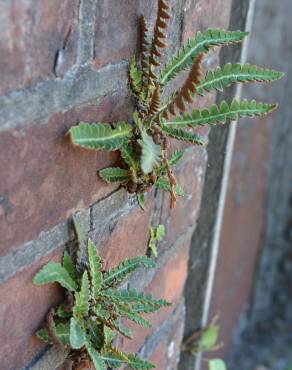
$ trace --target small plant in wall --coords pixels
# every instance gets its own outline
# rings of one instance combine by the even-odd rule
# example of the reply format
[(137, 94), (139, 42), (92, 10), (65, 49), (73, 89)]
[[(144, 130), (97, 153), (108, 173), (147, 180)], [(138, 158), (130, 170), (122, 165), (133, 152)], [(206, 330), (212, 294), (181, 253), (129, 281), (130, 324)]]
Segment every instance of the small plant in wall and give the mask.
[[(80, 123), (69, 130), (69, 135), (73, 144), (87, 149), (112, 151), (119, 150), (123, 161), (122, 167), (106, 168), (99, 172), (101, 178), (110, 183), (119, 183), (126, 187), (130, 193), (136, 193), (143, 207), (143, 194), (155, 187), (168, 191), (171, 195), (171, 207), (175, 207), (177, 196), (183, 196), (184, 192), (179, 186), (173, 172), (173, 166), (182, 158), (182, 153), (178, 152), (169, 158), (168, 154), (170, 138), (196, 145), (206, 145), (207, 140), (193, 130), (205, 125), (223, 124), (227, 121), (237, 119), (241, 117), (255, 117), (267, 114), (276, 108), (278, 104), (272, 104), (246, 100), (240, 101), (234, 99), (230, 102), (222, 101), (220, 105), (213, 105), (209, 108), (188, 110), (190, 106), (199, 97), (214, 90), (221, 90), (235, 83), (268, 82), (280, 79), (283, 75), (282, 73), (248, 64), (241, 65), (228, 63), (222, 68), (218, 67), (202, 76), (202, 63), (206, 54), (217, 46), (221, 46), (240, 42), (247, 36), (246, 32), (209, 29), (203, 32), (198, 32), (194, 38), (189, 39), (174, 58), (162, 67), (160, 60), (166, 47), (166, 31), (170, 17), (168, 0), (158, 0), (158, 12), (153, 34), (151, 39), (145, 19), (141, 16), (141, 53), (138, 63), (134, 57), (130, 66), (130, 85), (136, 101), (136, 109), (130, 122), (118, 122), (114, 124), (102, 123)], [(180, 89), (166, 96), (165, 89), (182, 71), (187, 71), (188, 75)]]
[(151, 294), (146, 295), (133, 289), (122, 289), (118, 287), (129, 274), (141, 267), (155, 268), (155, 263), (146, 256), (137, 257), (126, 260), (116, 267), (103, 272), (101, 259), (97, 253), (95, 245), (89, 239), (87, 248), (88, 262), (84, 262), (80, 248), (77, 255), (75, 264), (67, 251), (65, 251), (62, 264), (50, 262), (39, 271), (34, 278), (34, 283), (40, 285), (57, 282), (65, 289), (67, 300), (57, 308), (49, 310), (45, 327), (37, 332), (37, 336), (46, 342), (53, 344), (64, 350), (67, 359), (65, 363), (68, 369), (75, 369), (80, 365), (93, 364), (96, 370), (104, 370), (108, 368), (118, 368), (127, 363), (132, 369), (149, 369), (156, 368), (153, 364), (140, 358), (137, 354), (126, 353), (117, 348), (115, 344), (116, 333), (127, 338), (132, 338), (132, 332), (122, 324), (122, 319), (128, 319), (146, 328), (151, 326), (150, 322), (143, 317), (144, 314), (156, 312), (162, 307), (171, 305), (163, 299), (155, 300)]

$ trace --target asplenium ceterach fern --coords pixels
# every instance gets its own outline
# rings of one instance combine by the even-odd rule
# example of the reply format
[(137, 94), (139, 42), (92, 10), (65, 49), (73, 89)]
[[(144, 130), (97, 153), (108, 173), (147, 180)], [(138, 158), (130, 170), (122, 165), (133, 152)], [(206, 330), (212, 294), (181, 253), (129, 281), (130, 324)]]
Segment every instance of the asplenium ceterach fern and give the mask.
[[(185, 194), (178, 185), (172, 170), (173, 165), (182, 157), (182, 152), (176, 153), (169, 160), (168, 155), (168, 138), (184, 141), (196, 145), (207, 145), (207, 140), (192, 129), (205, 125), (223, 124), (229, 120), (235, 120), (241, 117), (253, 117), (262, 116), (271, 112), (276, 108), (278, 104), (263, 103), (248, 100), (238, 101), (234, 99), (230, 102), (223, 101), (219, 106), (213, 105), (209, 108), (187, 111), (189, 104), (193, 103), (196, 98), (214, 90), (221, 90), (235, 83), (268, 82), (278, 80), (284, 75), (280, 72), (261, 68), (248, 64), (241, 65), (228, 63), (222, 69), (218, 67), (214, 70), (208, 70), (206, 74), (202, 76), (201, 68), (204, 56), (216, 46), (221, 46), (240, 42), (247, 36), (246, 32), (209, 29), (204, 32), (198, 32), (194, 38), (189, 39), (175, 57), (166, 66), (161, 66), (160, 59), (163, 50), (166, 46), (165, 41), (167, 24), (170, 17), (168, 0), (158, 0), (158, 11), (152, 39), (150, 38), (148, 29), (145, 19), (141, 16), (141, 55), (138, 63), (134, 57), (131, 63), (129, 72), (131, 89), (136, 99), (136, 109), (131, 122), (118, 122), (112, 125), (104, 123), (82, 123), (70, 129), (69, 133), (72, 143), (78, 146), (90, 149), (111, 151), (119, 150), (124, 163), (120, 169), (116, 167), (103, 169), (99, 173), (104, 180), (110, 183), (116, 182), (122, 184), (132, 193), (137, 193), (141, 205), (143, 206), (144, 193), (151, 190), (153, 186), (171, 192), (171, 207), (175, 206), (177, 196), (181, 196)], [(188, 76), (180, 89), (167, 96), (163, 93), (166, 86), (178, 75), (184, 71), (189, 71)]]
[(136, 354), (126, 353), (117, 348), (114, 340), (117, 334), (132, 339), (132, 331), (123, 325), (123, 319), (131, 320), (137, 324), (147, 328), (151, 326), (150, 322), (144, 318), (144, 314), (156, 312), (161, 308), (171, 304), (162, 299), (156, 301), (151, 294), (145, 294), (132, 289), (124, 289), (118, 288), (126, 277), (141, 267), (153, 268), (157, 265), (149, 258), (145, 256), (139, 256), (124, 261), (116, 267), (103, 272), (101, 259), (94, 244), (89, 239), (87, 251), (88, 263), (84, 261), (80, 250), (73, 259), (66, 250), (61, 263), (50, 262), (39, 271), (34, 278), (34, 283), (40, 285), (58, 282), (66, 291), (66, 301), (56, 308), (49, 311), (45, 326), (37, 332), (37, 336), (46, 342), (53, 344), (64, 350), (67, 368), (73, 368), (81, 363), (93, 363), (96, 370), (105, 370), (109, 368), (119, 368), (126, 364), (135, 369), (149, 369), (156, 368), (153, 364), (141, 358)]

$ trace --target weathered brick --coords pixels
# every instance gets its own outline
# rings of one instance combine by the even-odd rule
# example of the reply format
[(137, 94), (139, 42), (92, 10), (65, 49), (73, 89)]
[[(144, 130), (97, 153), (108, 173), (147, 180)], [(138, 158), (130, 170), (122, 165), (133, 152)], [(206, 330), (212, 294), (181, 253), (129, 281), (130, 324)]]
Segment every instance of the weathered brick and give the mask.
[[(137, 206), (128, 210), (126, 207), (125, 214), (120, 214), (119, 206), (119, 202), (117, 198), (115, 198), (117, 204), (112, 204), (117, 213), (113, 212), (113, 214), (107, 215), (104, 209), (99, 207), (93, 212), (98, 218), (96, 221), (95, 229), (90, 235), (93, 240), (97, 245), (101, 255), (105, 263), (105, 268), (113, 267), (120, 263), (125, 259), (139, 255), (143, 255), (146, 253), (149, 236), (149, 232), (154, 204), (153, 197), (148, 197), (146, 211), (144, 212)], [(121, 196), (128, 200), (128, 196), (125, 190), (121, 191)], [(102, 215), (100, 212), (104, 212), (104, 218)]]
[(195, 148), (188, 151), (185, 155), (184, 163), (177, 169), (177, 180), (187, 194), (187, 197), (179, 197), (175, 209), (171, 210), (170, 207), (170, 198), (168, 193), (165, 193), (161, 217), (160, 222), (166, 226), (166, 237), (160, 245), (160, 251), (164, 250), (174, 243), (178, 236), (179, 235), (186, 232), (190, 227), (195, 227), (199, 212), (206, 165), (206, 153), (204, 149), (200, 148)]
[(104, 99), (100, 106), (90, 105), (54, 115), (47, 124), (37, 124), (22, 130), (21, 129), (4, 132), (0, 135), (1, 161), (0, 208), (1, 254), (5, 254), (10, 249), (35, 238), (42, 231), (47, 230), (66, 219), (74, 212), (90, 205), (113, 190), (114, 186), (110, 186), (97, 177), (97, 170), (102, 168), (114, 162), (117, 157), (116, 153), (96, 152), (73, 147), (65, 136), (68, 129), (81, 120), (89, 122), (104, 121), (114, 121), (118, 119), (127, 119), (129, 102), (117, 94)]
[(131, 352), (136, 352), (141, 348), (147, 337), (149, 337), (160, 325), (173, 311), (181, 300), (187, 273), (188, 259), (188, 255), (190, 240), (186, 240), (182, 246), (176, 250), (171, 255), (165, 264), (156, 273), (152, 281), (145, 290), (145, 293), (150, 293), (157, 298), (162, 298), (172, 303), (172, 306), (161, 309), (159, 312), (147, 315), (147, 317), (150, 321), (152, 325), (152, 328), (148, 329), (141, 328), (134, 324), (128, 322), (128, 326), (132, 329), (135, 340), (130, 340), (123, 338), (121, 339), (121, 343), (124, 350)]
[(50, 260), (60, 260), (61, 252), (60, 250), (47, 257), (42, 259), (33, 265), (28, 269), (20, 273), (6, 283), (0, 286), (1, 304), (0, 320), (1, 324), (1, 337), (0, 341), (1, 349), (0, 361), (2, 370), (11, 370), (23, 368), (40, 350), (44, 348), (44, 344), (34, 336), (35, 331), (39, 328), (42, 323), (49, 308), (57, 304), (61, 298), (61, 289), (56, 285), (49, 285), (38, 287), (33, 284), (32, 280), (36, 272), (46, 263)]
[(56, 57), (58, 52), (62, 50), (63, 56), (63, 70), (67, 69), (74, 64), (76, 45), (76, 29), (78, 14), (78, 0), (65, 0), (60, 3), (58, 0), (45, 0), (43, 1), (33, 0), (24, 1), (10, 2), (5, 1), (0, 3), (0, 63), (1, 77), (0, 92), (7, 93), (13, 89), (17, 89), (53, 75)]
[[(116, 0), (99, 0), (97, 9), (96, 30), (95, 53), (95, 65), (100, 66), (109, 63), (113, 63), (124, 58), (128, 60), (139, 50), (138, 29), (138, 24), (139, 16), (143, 14), (149, 23), (149, 27), (152, 32), (156, 17), (157, 2), (150, 0), (130, 0), (117, 2)], [(169, 26), (168, 34), (173, 36), (170, 44), (177, 46), (177, 37), (179, 40), (179, 29), (176, 14), (181, 7), (181, 2), (170, 0), (170, 12), (173, 16)]]

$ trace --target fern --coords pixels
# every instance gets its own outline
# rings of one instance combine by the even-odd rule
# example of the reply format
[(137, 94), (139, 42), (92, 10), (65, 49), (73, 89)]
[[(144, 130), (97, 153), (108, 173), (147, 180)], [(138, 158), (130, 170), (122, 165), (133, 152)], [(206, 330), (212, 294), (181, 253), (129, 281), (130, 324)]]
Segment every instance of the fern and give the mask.
[(77, 126), (73, 127), (69, 130), (70, 137), (73, 144), (84, 148), (97, 150), (104, 149), (108, 151), (112, 151), (116, 150), (120, 148), (130, 139), (131, 135), (131, 126), (128, 124), (123, 122), (119, 122), (114, 129), (108, 124), (104, 124), (100, 123), (96, 124), (91, 124), (81, 123)]
[(189, 115), (185, 115), (181, 117), (176, 118), (172, 121), (164, 122), (163, 130), (168, 130), (173, 126), (187, 126), (194, 127), (204, 125), (210, 125), (219, 123), (223, 124), (228, 120), (235, 120), (241, 117), (249, 117), (262, 116), (267, 114), (271, 112), (277, 108), (277, 104), (273, 104), (259, 103), (254, 100), (250, 101), (246, 100), (246, 99), (241, 102), (239, 102), (234, 98), (230, 105), (225, 101), (221, 102), (220, 107), (214, 104), (208, 111), (207, 109), (201, 110), (195, 110)]
[(221, 67), (217, 67), (214, 71), (210, 70), (206, 73), (205, 79), (201, 81), (198, 85), (196, 89), (197, 93), (204, 96), (204, 92), (208, 92), (215, 89), (222, 92), (224, 88), (236, 83), (261, 82), (268, 82), (275, 81), (283, 77), (284, 74), (273, 70), (260, 68), (254, 65), (246, 64), (242, 65), (238, 64), (233, 64), (229, 63), (224, 66), (223, 70)]
[[(142, 359), (135, 354), (126, 354), (114, 347), (113, 343), (117, 333), (131, 340), (133, 336), (130, 329), (123, 325), (122, 319), (126, 319), (148, 329), (151, 325), (143, 315), (157, 311), (162, 308), (171, 304), (162, 299), (157, 300), (150, 294), (146, 295), (135, 290), (119, 290), (119, 285), (124, 282), (127, 276), (142, 267), (154, 268), (156, 264), (149, 258), (145, 256), (136, 257), (124, 261), (118, 266), (106, 271), (102, 271), (102, 262), (92, 241), (88, 239), (87, 248), (88, 261), (84, 265), (84, 270), (82, 274), (76, 273), (77, 269), (70, 257), (69, 253), (65, 251), (63, 261), (63, 265), (51, 262), (42, 268), (36, 275), (33, 281), (37, 284), (43, 284), (57, 282), (69, 291), (66, 296), (68, 300), (61, 304), (56, 310), (50, 309), (45, 327), (39, 330), (36, 335), (45, 342), (59, 346), (65, 346), (68, 351), (68, 357), (74, 362), (73, 366), (78, 363), (80, 359), (84, 361), (91, 361), (96, 369), (105, 369), (109, 366), (119, 367), (126, 364), (135, 369), (148, 369), (153, 368), (152, 364)], [(78, 236), (83, 235), (81, 228), (78, 225)], [(83, 241), (83, 236), (79, 241)]]
[(225, 31), (218, 29), (208, 29), (205, 33), (198, 32), (194, 39), (189, 39), (187, 43), (181, 50), (178, 54), (164, 69), (161, 73), (161, 84), (165, 85), (180, 72), (188, 68), (192, 65), (194, 61), (201, 53), (205, 53), (209, 51), (211, 47), (216, 46), (225, 45), (233, 43), (241, 42), (248, 33), (244, 32), (236, 31)]
[(115, 168), (106, 168), (100, 171), (99, 173), (101, 178), (108, 183), (126, 183), (128, 182), (130, 178), (130, 174), (129, 171), (121, 168), (113, 167)]
[[(213, 90), (221, 91), (234, 83), (273, 82), (283, 77), (283, 73), (247, 64), (235, 64), (227, 63), (223, 68), (219, 67), (208, 71), (202, 77), (202, 64), (206, 53), (211, 52), (214, 48), (240, 42), (247, 36), (247, 32), (210, 29), (198, 33), (187, 41), (179, 51), (166, 65), (162, 66), (161, 62), (166, 46), (166, 38), (171, 8), (167, 0), (157, 0), (157, 16), (152, 35), (144, 17), (140, 17), (140, 28), (141, 54), (139, 59), (132, 58), (129, 68), (129, 80), (136, 104), (132, 119), (127, 123), (121, 122), (112, 127), (106, 123), (90, 124), (82, 123), (70, 129), (69, 133), (72, 143), (81, 147), (98, 150), (102, 149), (110, 151), (119, 150), (122, 158), (122, 168), (107, 168), (100, 171), (100, 178), (109, 183), (118, 183), (125, 187), (129, 193), (136, 193), (141, 210), (145, 208), (145, 194), (154, 188), (158, 188), (170, 193), (170, 207), (175, 208), (177, 193), (182, 193), (173, 172), (174, 163), (168, 158), (169, 141), (175, 139), (194, 145), (204, 146), (209, 141), (196, 132), (185, 129), (206, 125), (220, 124), (243, 117), (260, 117), (273, 111), (278, 106), (275, 104), (234, 100), (230, 103), (224, 102), (201, 109), (193, 109), (190, 105), (195, 103), (195, 99)], [(185, 70), (188, 74), (180, 88), (168, 94), (167, 85)]]

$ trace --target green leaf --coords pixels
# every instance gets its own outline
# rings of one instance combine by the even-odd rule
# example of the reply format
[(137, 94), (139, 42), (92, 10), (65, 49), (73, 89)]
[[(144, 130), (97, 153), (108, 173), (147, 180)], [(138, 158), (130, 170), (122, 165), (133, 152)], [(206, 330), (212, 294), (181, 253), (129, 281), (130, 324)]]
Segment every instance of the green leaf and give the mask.
[(105, 272), (103, 280), (103, 289), (106, 289), (111, 286), (120, 284), (128, 275), (132, 273), (139, 268), (143, 267), (152, 268), (156, 267), (156, 263), (149, 258), (145, 256), (138, 256), (133, 258), (125, 260), (119, 265)]
[(123, 303), (127, 304), (134, 303), (138, 303), (155, 308), (158, 310), (162, 307), (170, 306), (171, 304), (168, 302), (164, 300), (155, 300), (151, 294), (145, 295), (141, 292), (138, 293), (135, 289), (127, 290), (113, 290), (109, 289), (103, 292), (102, 293), (102, 297), (118, 304)]
[(107, 368), (105, 362), (98, 351), (95, 350), (92, 345), (88, 340), (86, 343), (86, 348), (91, 359), (93, 363), (96, 370), (106, 370)]
[[(55, 327), (56, 331), (56, 334), (62, 343), (65, 345), (69, 344), (69, 340), (70, 328), (69, 322), (65, 323), (57, 323)], [(51, 338), (49, 336), (47, 329), (41, 329), (36, 332), (36, 336), (42, 340), (47, 343), (52, 344)]]
[(236, 83), (261, 82), (269, 82), (277, 80), (283, 77), (285, 73), (278, 72), (274, 70), (260, 68), (254, 65), (248, 64), (241, 65), (228, 63), (223, 67), (225, 68), (218, 67), (214, 70), (208, 70), (205, 77), (196, 88), (198, 94), (203, 95), (205, 91), (209, 92), (210, 90), (215, 89), (222, 92), (224, 88)]
[(131, 330), (123, 325), (119, 320), (114, 320), (116, 321), (111, 321), (111, 326), (121, 334), (127, 338), (130, 339), (134, 338), (133, 337)]
[(142, 87), (142, 71), (139, 70), (137, 64), (136, 59), (137, 58), (133, 57), (130, 64), (130, 79), (131, 87), (133, 91), (136, 95), (139, 95), (140, 92)]
[(79, 317), (86, 316), (88, 315), (89, 307), (90, 292), (89, 285), (89, 280), (87, 271), (84, 271), (82, 278), (81, 289), (81, 291), (75, 293), (75, 304), (73, 309), (73, 313), (74, 317)]
[[(169, 179), (167, 176), (162, 176), (156, 181), (155, 186), (160, 189), (170, 192), (171, 189)], [(181, 187), (177, 184), (176, 184), (174, 188), (176, 195), (181, 196), (185, 196), (187, 195)]]
[(146, 370), (155, 368), (155, 365), (148, 361), (144, 360), (137, 355), (135, 354), (127, 354), (128, 359), (128, 363), (133, 369), (142, 370)]
[(107, 346), (111, 345), (116, 336), (116, 333), (111, 329), (106, 326), (104, 328), (104, 337), (105, 345)]
[(209, 361), (209, 370), (227, 370), (226, 366), (223, 360), (219, 359), (213, 359)]
[(206, 146), (208, 142), (209, 141), (200, 135), (189, 131), (187, 131), (180, 128), (172, 127), (171, 128), (169, 122), (166, 122), (168, 123), (162, 125), (162, 131), (163, 131), (169, 136), (178, 140), (201, 146)]
[(96, 248), (92, 241), (89, 238), (88, 243), (88, 253), (90, 272), (92, 282), (93, 294), (94, 298), (97, 298), (99, 295), (101, 287), (103, 282), (102, 279), (103, 279), (101, 269), (102, 268), (101, 263), (101, 259), (97, 252)]
[(201, 346), (203, 351), (209, 351), (213, 349), (216, 345), (218, 339), (219, 331), (219, 326), (217, 325), (212, 325), (214, 326), (209, 326), (204, 333), (202, 337), (200, 342), (200, 346)]
[(214, 46), (216, 46), (233, 43), (241, 42), (248, 33), (244, 32), (236, 31), (226, 31), (218, 29), (209, 29), (203, 33), (198, 32), (195, 38), (189, 39), (187, 43), (179, 52), (177, 56), (173, 58), (171, 62), (162, 70), (161, 75), (161, 84), (165, 85), (180, 72), (190, 67), (199, 54), (207, 52)]
[(156, 231), (156, 240), (158, 241), (162, 241), (165, 236), (165, 226), (163, 224), (159, 224)]
[[(178, 150), (174, 152), (172, 156), (168, 161), (169, 165), (172, 167), (177, 163), (183, 158), (184, 152), (183, 150)], [(163, 164), (159, 166), (156, 171), (157, 176), (159, 176), (164, 173), (166, 173), (166, 166)]]
[(79, 349), (85, 345), (86, 341), (86, 334), (82, 328), (77, 320), (73, 317), (72, 317), (70, 321), (70, 344), (73, 349)]
[(145, 204), (146, 200), (144, 192), (143, 194), (137, 194), (137, 199), (140, 207), (144, 212), (145, 210)]
[(97, 123), (89, 124), (81, 122), (79, 125), (72, 127), (69, 131), (70, 136), (73, 144), (84, 148), (98, 150), (103, 149), (109, 151), (113, 151), (119, 149), (127, 142), (128, 142), (132, 135), (132, 128), (130, 124), (123, 122), (119, 122), (113, 129), (109, 124), (101, 123)]
[(99, 173), (102, 179), (108, 183), (125, 183), (129, 181), (130, 179), (130, 175), (129, 171), (121, 168), (115, 167), (111, 168), (106, 168), (102, 170), (99, 171)]
[(76, 270), (71, 258), (68, 252), (65, 250), (63, 257), (63, 266), (66, 270), (72, 279), (73, 280), (76, 282), (77, 280)]
[(277, 108), (277, 104), (272, 104), (257, 102), (255, 100), (249, 101), (245, 99), (240, 102), (235, 99), (233, 99), (230, 105), (225, 101), (222, 102), (219, 108), (216, 104), (212, 105), (210, 109), (205, 109), (201, 110), (197, 109), (193, 111), (190, 115), (188, 114), (176, 118), (172, 121), (168, 121), (163, 123), (163, 131), (165, 131), (170, 135), (167, 131), (171, 126), (186, 126), (195, 127), (208, 124), (210, 125), (219, 123), (224, 124), (228, 120), (236, 120), (241, 117), (256, 117), (265, 115), (271, 112)]
[(162, 157), (161, 146), (154, 143), (152, 137), (147, 134), (146, 132), (142, 132), (142, 140), (138, 140), (142, 148), (141, 164), (141, 168), (144, 173), (147, 174), (152, 172), (155, 166), (157, 166), (161, 161)]
[(131, 146), (127, 145), (121, 148), (121, 155), (126, 164), (132, 169), (137, 172), (139, 169), (139, 162), (137, 154), (135, 152)]
[(73, 215), (73, 222), (76, 235), (78, 243), (77, 258), (77, 262), (76, 267), (79, 274), (81, 275), (85, 268), (85, 259), (84, 252), (86, 245), (85, 240), (86, 242), (86, 238), (83, 231), (81, 226), (77, 219), (77, 215)]
[(148, 245), (155, 258), (159, 257), (158, 256), (158, 251), (155, 241), (151, 240), (150, 241)]
[(150, 328), (151, 326), (150, 322), (149, 321), (145, 319), (134, 310), (132, 310), (130, 306), (118, 304), (117, 307), (118, 312), (121, 316), (129, 319), (137, 324), (146, 328)]
[(74, 281), (70, 276), (66, 269), (65, 268), (61, 266), (61, 264), (53, 262), (50, 262), (42, 268), (35, 276), (33, 280), (34, 284), (39, 285), (58, 282), (61, 286), (68, 290), (72, 292), (76, 291), (77, 287), (76, 283)]
[(57, 310), (57, 316), (61, 318), (66, 318), (71, 316), (72, 314), (72, 312), (67, 312), (65, 308), (65, 306), (66, 305), (63, 304), (59, 305), (59, 306)]

